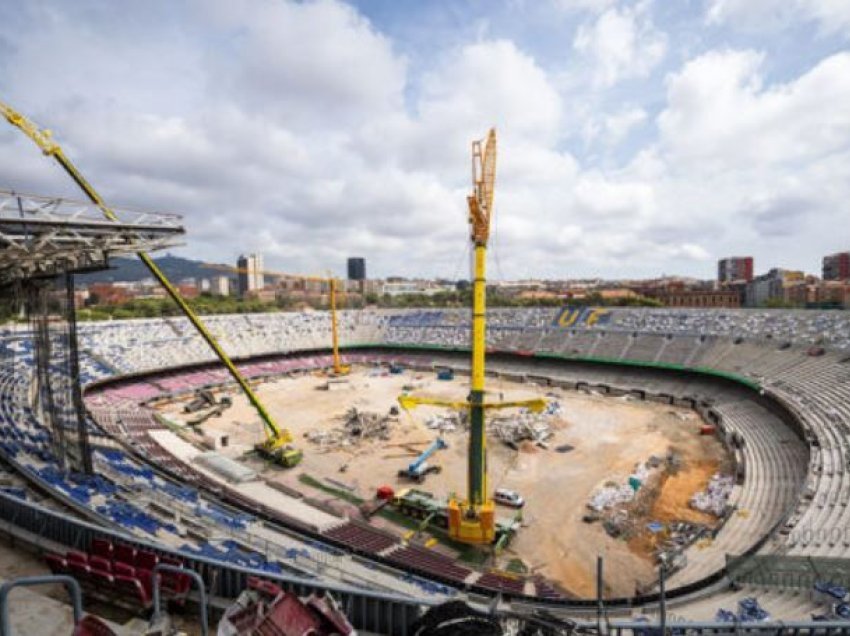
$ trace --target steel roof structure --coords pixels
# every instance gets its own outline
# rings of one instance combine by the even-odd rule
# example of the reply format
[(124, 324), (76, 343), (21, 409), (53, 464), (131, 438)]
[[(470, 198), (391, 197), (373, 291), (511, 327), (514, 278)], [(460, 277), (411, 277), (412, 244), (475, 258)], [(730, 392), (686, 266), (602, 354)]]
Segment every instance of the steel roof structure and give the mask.
[(145, 212), (110, 207), (118, 219), (114, 220), (107, 219), (100, 207), (91, 203), (61, 198), (23, 194), (0, 189), (0, 285), (24, 279), (50, 277), (67, 271), (80, 272), (106, 268), (110, 257), (147, 252), (181, 245), (180, 237), (186, 233), (180, 216)]

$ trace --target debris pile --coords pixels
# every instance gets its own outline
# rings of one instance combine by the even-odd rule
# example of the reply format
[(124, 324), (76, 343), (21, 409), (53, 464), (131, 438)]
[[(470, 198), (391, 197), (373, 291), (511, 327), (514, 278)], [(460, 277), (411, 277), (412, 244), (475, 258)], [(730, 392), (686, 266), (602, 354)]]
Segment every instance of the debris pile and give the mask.
[(590, 509), (599, 512), (633, 501), (637, 492), (650, 475), (651, 468), (658, 465), (652, 458), (647, 462), (638, 464), (633, 472), (622, 485), (614, 482), (608, 482), (593, 494), (587, 505)]
[(734, 477), (720, 474), (715, 474), (711, 479), (706, 490), (695, 493), (689, 503), (692, 508), (704, 512), (712, 514), (718, 517), (722, 517), (726, 511), (729, 498), (735, 483)]
[(459, 429), (464, 430), (467, 425), (467, 415), (463, 412), (453, 412), (442, 415), (435, 415), (429, 418), (426, 422), (426, 427), (432, 430), (440, 431), (440, 433), (449, 432), (453, 432)]
[(547, 419), (561, 414), (561, 405), (556, 401), (549, 401), (542, 413), (533, 413), (527, 409), (522, 409), (518, 415), (514, 416), (494, 418), (490, 424), (491, 431), (503, 442), (510, 446), (515, 447), (521, 442), (526, 441), (545, 447), (545, 443), (552, 435), (551, 427)]
[(362, 411), (352, 406), (343, 417), (343, 426), (329, 430), (314, 429), (305, 433), (306, 439), (326, 450), (330, 450), (359, 444), (360, 440), (371, 440), (378, 439), (386, 441), (390, 439), (390, 426), (393, 421), (397, 421), (397, 410), (395, 417), (392, 413), (385, 415)]

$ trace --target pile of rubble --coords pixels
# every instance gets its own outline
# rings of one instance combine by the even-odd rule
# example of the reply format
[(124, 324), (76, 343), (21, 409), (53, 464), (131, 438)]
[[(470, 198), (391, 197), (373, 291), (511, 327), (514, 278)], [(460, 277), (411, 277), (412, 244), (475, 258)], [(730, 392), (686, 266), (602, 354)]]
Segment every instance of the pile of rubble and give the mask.
[(452, 432), (459, 430), (466, 430), (468, 417), (466, 412), (453, 412), (443, 415), (435, 415), (429, 418), (425, 423), (427, 428), (438, 431), (441, 433)]
[(721, 517), (725, 514), (727, 507), (729, 498), (735, 484), (735, 479), (731, 476), (719, 474), (715, 474), (711, 479), (705, 491), (696, 492), (690, 500), (690, 506), (694, 509)]
[(392, 412), (386, 415), (361, 411), (353, 406), (344, 414), (342, 426), (331, 430), (320, 430), (316, 429), (305, 433), (306, 439), (324, 449), (331, 450), (336, 448), (357, 445), (362, 441), (379, 439), (385, 441), (389, 440), (391, 435), (391, 424), (398, 419)]
[(549, 401), (542, 413), (533, 413), (526, 409), (522, 409), (518, 415), (514, 416), (493, 418), (490, 423), (490, 430), (500, 440), (510, 446), (515, 447), (523, 441), (529, 441), (545, 448), (545, 442), (553, 435), (548, 419), (561, 414), (561, 405), (556, 401)]
[(637, 492), (650, 475), (650, 471), (659, 465), (653, 457), (650, 461), (638, 464), (625, 483), (621, 484), (610, 482), (594, 493), (587, 505), (591, 509), (597, 512), (609, 509), (622, 504), (629, 503), (634, 500)]

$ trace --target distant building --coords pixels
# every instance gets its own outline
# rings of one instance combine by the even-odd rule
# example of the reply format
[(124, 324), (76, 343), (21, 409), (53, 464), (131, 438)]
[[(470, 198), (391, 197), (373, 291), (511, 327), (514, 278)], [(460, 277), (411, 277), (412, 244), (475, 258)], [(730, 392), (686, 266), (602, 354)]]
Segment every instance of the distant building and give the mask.
[(381, 287), (381, 293), (384, 295), (395, 296), (412, 294), (433, 295), (443, 292), (451, 292), (455, 290), (454, 285), (448, 284), (440, 284), (433, 281), (423, 280), (407, 280), (395, 282), (384, 282)]
[(101, 283), (93, 283), (88, 286), (89, 297), (88, 301), (90, 305), (116, 305), (121, 304), (133, 299), (134, 295), (130, 289), (126, 286), (107, 282)]
[(841, 252), (823, 257), (823, 265), (822, 276), (824, 280), (850, 280), (850, 252)]
[(347, 261), (347, 271), (349, 280), (366, 280), (366, 263), (364, 258), (358, 257), (350, 257)]
[(721, 284), (742, 281), (749, 282), (753, 280), (753, 258), (748, 256), (746, 257), (730, 257), (722, 259), (718, 261), (718, 282)]
[(755, 277), (746, 285), (746, 292), (745, 305), (751, 307), (763, 306), (772, 302), (799, 304), (801, 291), (798, 287), (807, 283), (805, 274), (800, 271), (794, 271), (778, 268), (774, 268), (765, 274)]
[(211, 291), (214, 295), (227, 296), (230, 294), (230, 279), (226, 276), (216, 276), (211, 282)]
[(263, 262), (262, 255), (258, 254), (251, 254), (247, 256), (242, 255), (237, 260), (237, 264), (238, 292), (241, 297), (257, 292), (265, 287), (263, 272)]
[(815, 303), (822, 306), (832, 306), (850, 308), (850, 283), (845, 281), (839, 281), (831, 280), (822, 282), (817, 286), (816, 291)]
[(707, 290), (705, 291), (676, 291), (660, 296), (660, 299), (664, 302), (666, 306), (675, 307), (689, 307), (738, 308), (741, 304), (741, 298), (739, 292), (734, 290), (721, 290), (719, 291)]

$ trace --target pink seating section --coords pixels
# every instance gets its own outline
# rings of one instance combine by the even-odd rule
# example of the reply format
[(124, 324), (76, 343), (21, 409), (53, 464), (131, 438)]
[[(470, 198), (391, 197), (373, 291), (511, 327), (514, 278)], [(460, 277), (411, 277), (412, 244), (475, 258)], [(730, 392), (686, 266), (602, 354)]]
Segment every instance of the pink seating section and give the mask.
[[(67, 574), (75, 578), (85, 587), (113, 595), (117, 592), (122, 599), (146, 609), (152, 605), (152, 570), (159, 563), (181, 566), (180, 560), (162, 556), (148, 550), (138, 550), (132, 546), (101, 539), (94, 539), (89, 552), (73, 550), (67, 552), (64, 556), (49, 552), (44, 557), (47, 565), (54, 574)], [(183, 601), (191, 586), (190, 576), (163, 571), (160, 575), (160, 585), (163, 598)]]

